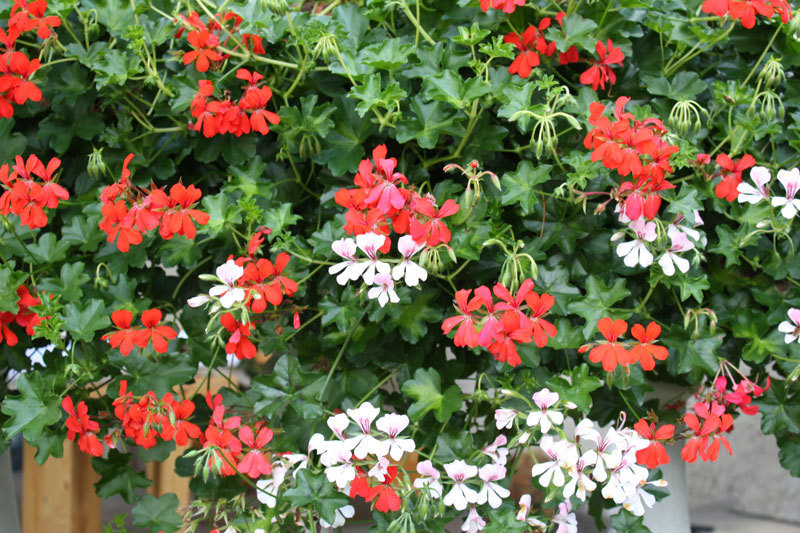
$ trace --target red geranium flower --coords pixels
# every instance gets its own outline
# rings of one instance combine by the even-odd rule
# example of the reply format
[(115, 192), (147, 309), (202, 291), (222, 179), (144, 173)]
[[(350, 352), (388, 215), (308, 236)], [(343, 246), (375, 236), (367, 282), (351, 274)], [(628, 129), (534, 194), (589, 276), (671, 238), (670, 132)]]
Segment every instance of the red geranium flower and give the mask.
[(143, 312), (141, 319), (145, 329), (138, 332), (134, 341), (136, 345), (145, 348), (151, 340), (155, 351), (162, 354), (168, 350), (168, 341), (177, 337), (177, 332), (171, 327), (159, 324), (162, 318), (162, 312), (158, 309), (150, 309)]
[(397, 511), (400, 509), (402, 502), (399, 496), (390, 486), (397, 476), (398, 472), (398, 468), (394, 466), (388, 466), (386, 474), (382, 483), (370, 488), (368, 494), (364, 499), (368, 502), (376, 499), (375, 508), (379, 511), (385, 513), (392, 511)]
[(455, 301), (460, 314), (456, 316), (445, 319), (442, 325), (442, 330), (444, 334), (448, 334), (457, 324), (459, 326), (454, 339), (455, 346), (460, 347), (467, 346), (471, 348), (477, 346), (479, 341), (479, 336), (474, 323), (474, 318), (472, 313), (481, 307), (481, 302), (479, 298), (475, 297), (469, 300), (472, 289), (463, 289), (456, 292), (455, 297)]
[(716, 163), (723, 169), (721, 173), (722, 178), (715, 188), (715, 193), (717, 197), (731, 202), (737, 199), (739, 194), (738, 190), (738, 186), (742, 181), (742, 175), (743, 171), (755, 165), (755, 161), (754, 157), (748, 154), (737, 160), (734, 160), (726, 154), (719, 154), (716, 159)]
[(251, 323), (245, 324), (236, 320), (231, 313), (224, 313), (220, 318), (220, 322), (231, 335), (226, 344), (226, 354), (235, 354), (238, 359), (251, 359), (255, 357), (257, 353), (255, 345), (249, 340)]
[(656, 322), (650, 322), (646, 329), (640, 324), (635, 324), (631, 330), (631, 335), (640, 342), (630, 350), (630, 363), (640, 361), (643, 370), (647, 371), (655, 369), (655, 359), (662, 361), (666, 359), (669, 355), (668, 350), (664, 347), (652, 343), (657, 339), (661, 332), (661, 328)]
[(547, 16), (539, 23), (538, 27), (534, 26), (530, 26), (520, 35), (513, 32), (505, 36), (504, 42), (514, 44), (521, 52), (513, 61), (509, 68), (509, 74), (517, 74), (524, 78), (528, 78), (533, 68), (540, 65), (539, 53), (549, 56), (555, 52), (555, 42), (547, 43), (541, 32), (545, 29), (550, 26), (551, 19)]
[(432, 247), (442, 243), (448, 243), (451, 238), (451, 233), (442, 219), (455, 214), (459, 211), (460, 207), (454, 200), (448, 199), (438, 211), (432, 201), (425, 199), (420, 199), (415, 203), (414, 208), (415, 212), (428, 218), (427, 222), (421, 223), (415, 218), (411, 218), (411, 234), (414, 240), (419, 243), (425, 241), (427, 245)]
[(671, 439), (674, 433), (675, 426), (670, 424), (666, 424), (656, 430), (653, 421), (648, 425), (646, 419), (641, 419), (632, 427), (641, 437), (652, 441), (648, 447), (637, 451), (636, 455), (638, 463), (645, 466), (649, 469), (654, 469), (661, 465), (668, 464), (670, 460), (665, 448), (661, 443), (656, 441)]
[[(592, 348), (589, 354), (589, 360), (594, 363), (602, 362), (604, 371), (610, 372), (614, 370), (618, 364), (625, 366), (629, 363), (629, 356), (628, 352), (623, 345), (617, 343), (617, 339), (626, 332), (628, 325), (625, 321), (618, 319), (613, 321), (608, 317), (604, 317), (598, 323), (598, 329), (605, 338), (607, 342), (602, 342)], [(583, 353), (589, 348), (589, 344), (579, 348), (579, 353)]]
[(588, 85), (592, 85), (593, 90), (596, 90), (599, 85), (603, 90), (607, 81), (610, 85), (616, 83), (616, 75), (609, 66), (615, 64), (622, 65), (622, 62), (625, 57), (623, 53), (620, 49), (613, 46), (610, 38), (605, 46), (601, 41), (597, 41), (596, 48), (599, 59), (587, 70), (581, 74), (580, 79), (581, 83)]
[(112, 348), (118, 348), (123, 356), (128, 356), (136, 343), (137, 336), (141, 333), (141, 329), (130, 327), (133, 320), (133, 315), (129, 310), (122, 309), (113, 311), (111, 317), (112, 321), (118, 329), (118, 331), (101, 336), (101, 340), (108, 340)]
[(186, 65), (196, 61), (196, 67), (199, 72), (205, 72), (209, 69), (210, 61), (218, 61), (222, 60), (222, 56), (213, 49), (220, 45), (219, 38), (214, 34), (210, 33), (206, 30), (196, 30), (188, 33), (187, 38), (189, 42), (195, 49), (183, 55), (183, 63)]

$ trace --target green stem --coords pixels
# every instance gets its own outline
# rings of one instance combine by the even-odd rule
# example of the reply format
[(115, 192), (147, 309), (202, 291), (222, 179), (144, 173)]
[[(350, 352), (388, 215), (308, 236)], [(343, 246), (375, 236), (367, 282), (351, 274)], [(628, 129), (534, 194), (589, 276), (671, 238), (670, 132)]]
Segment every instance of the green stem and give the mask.
[[(404, 13), (410, 21), (415, 27), (419, 35), (420, 33), (424, 39), (430, 44), (435, 46), (436, 42), (421, 26), (418, 20), (411, 11), (410, 8), (405, 0), (401, 0), (401, 5)], [(416, 0), (417, 2), (417, 10), (419, 13), (419, 4), (420, 0)], [(415, 41), (415, 46), (418, 39), (418, 37)]]
[(318, 401), (322, 401), (322, 399), (332, 376), (338, 365), (353, 334), (366, 314), (366, 308), (351, 327), (346, 338), (339, 351), (327, 375), (322, 388), (318, 396)]
[(748, 75), (742, 83), (742, 85), (746, 85), (755, 72), (757, 68), (768, 52), (782, 28), (782, 24), (779, 23), (776, 28), (776, 29), (768, 43), (755, 63), (753, 63), (753, 66)]

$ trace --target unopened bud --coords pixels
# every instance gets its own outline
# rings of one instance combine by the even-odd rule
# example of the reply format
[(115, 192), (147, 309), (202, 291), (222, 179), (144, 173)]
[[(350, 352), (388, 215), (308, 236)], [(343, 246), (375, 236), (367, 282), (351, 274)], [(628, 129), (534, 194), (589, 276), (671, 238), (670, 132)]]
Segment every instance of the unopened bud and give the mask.
[(474, 169), (477, 169), (479, 166), (479, 164), (477, 160), (474, 160), (470, 162), (470, 166)]

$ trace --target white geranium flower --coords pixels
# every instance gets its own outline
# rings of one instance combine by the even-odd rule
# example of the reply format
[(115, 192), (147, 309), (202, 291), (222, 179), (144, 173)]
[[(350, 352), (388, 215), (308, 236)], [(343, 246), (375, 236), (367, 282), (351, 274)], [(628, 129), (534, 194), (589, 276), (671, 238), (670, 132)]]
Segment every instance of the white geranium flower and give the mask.
[(645, 268), (650, 266), (653, 261), (653, 255), (647, 248), (646, 242), (651, 242), (655, 240), (657, 236), (656, 231), (656, 224), (653, 222), (646, 222), (644, 218), (639, 218), (629, 224), (629, 228), (633, 230), (636, 234), (636, 240), (623, 242), (617, 245), (616, 252), (618, 256), (624, 258), (623, 261), (626, 266), (633, 267), (638, 264)]
[(740, 183), (736, 188), (739, 193), (738, 200), (739, 203), (749, 203), (753, 205), (757, 204), (763, 200), (769, 200), (769, 191), (768, 184), (771, 179), (771, 173), (766, 167), (760, 166), (753, 166), (750, 171), (750, 175), (751, 179), (755, 185), (755, 187), (745, 182)]
[(366, 268), (363, 272), (363, 281), (369, 285), (373, 284), (376, 273), (389, 275), (391, 270), (389, 264), (379, 260), (378, 257), (379, 249), (384, 245), (386, 237), (382, 234), (370, 233), (355, 236), (357, 247), (370, 258), (366, 263)]
[(476, 503), (479, 495), (476, 491), (465, 484), (466, 480), (476, 476), (478, 473), (478, 468), (473, 465), (468, 465), (464, 460), (457, 460), (444, 465), (445, 470), (450, 478), (455, 482), (453, 487), (443, 499), (444, 505), (453, 507), (457, 510), (462, 511), (466, 508), (469, 503)]
[(668, 276), (674, 275), (676, 266), (682, 273), (686, 273), (690, 267), (690, 261), (677, 255), (677, 253), (691, 250), (694, 246), (689, 240), (686, 234), (680, 231), (672, 231), (669, 236), (671, 237), (671, 246), (658, 261), (664, 273)]
[(403, 256), (403, 260), (392, 269), (392, 279), (397, 280), (403, 278), (407, 286), (414, 286), (418, 285), (420, 281), (425, 281), (427, 278), (427, 271), (411, 259), (418, 251), (425, 247), (425, 243), (419, 244), (409, 235), (403, 235), (398, 242), (398, 249)]
[(476, 503), (481, 505), (487, 503), (494, 509), (498, 508), (502, 504), (502, 500), (510, 495), (510, 491), (495, 482), (506, 477), (506, 467), (497, 463), (484, 465), (479, 471), (479, 476), (484, 482), (484, 483), (478, 495)]
[(233, 259), (229, 259), (226, 263), (217, 267), (216, 272), (217, 276), (223, 284), (212, 286), (208, 294), (212, 297), (219, 296), (222, 307), (226, 309), (232, 307), (234, 303), (244, 301), (245, 297), (245, 291), (241, 288), (235, 286), (236, 281), (243, 275), (244, 271), (243, 267), (237, 265)]
[(421, 476), (414, 481), (414, 487), (420, 489), (427, 488), (431, 497), (437, 499), (441, 497), (443, 488), (441, 482), (439, 481), (440, 475), (439, 471), (435, 468), (430, 460), (425, 460), (417, 464), (417, 471)]
[(779, 324), (778, 329), (780, 332), (785, 334), (784, 341), (786, 344), (790, 344), (798, 339), (800, 332), (800, 309), (795, 308), (791, 308), (788, 312), (789, 321), (784, 321)]
[(794, 198), (800, 188), (800, 169), (795, 168), (789, 171), (782, 169), (778, 171), (778, 178), (785, 190), (785, 197), (772, 197), (772, 205), (775, 207), (782, 207), (781, 212), (782, 216), (788, 219), (794, 218), (800, 208), (800, 199)]
[(552, 425), (559, 426), (563, 423), (564, 415), (557, 411), (548, 410), (559, 401), (559, 395), (555, 392), (551, 392), (548, 388), (544, 388), (533, 395), (534, 402), (540, 410), (531, 412), (527, 417), (526, 422), (529, 427), (539, 426), (543, 434), (546, 433), (551, 429)]
[(378, 430), (386, 434), (389, 438), (388, 442), (389, 446), (389, 454), (395, 461), (399, 461), (404, 453), (414, 452), (415, 444), (413, 440), (409, 438), (398, 438), (398, 434), (404, 430), (409, 425), (410, 421), (407, 415), (401, 415), (393, 413), (388, 413), (376, 421), (376, 426)]
[(394, 289), (394, 283), (391, 277), (388, 273), (380, 273), (374, 276), (373, 280), (376, 285), (369, 289), (367, 295), (369, 299), (377, 299), (381, 307), (384, 307), (390, 300), (393, 304), (399, 302), (399, 297)]
[(361, 277), (364, 272), (369, 265), (367, 261), (359, 261), (355, 256), (357, 249), (356, 242), (351, 238), (344, 238), (333, 242), (331, 245), (333, 251), (345, 260), (329, 267), (328, 271), (330, 275), (338, 274), (336, 278), (337, 283), (342, 286), (346, 285), (348, 281), (354, 281)]
[(371, 425), (380, 412), (380, 408), (372, 406), (370, 402), (365, 402), (357, 408), (347, 410), (347, 415), (358, 425), (361, 430), (362, 434), (347, 439), (346, 443), (350, 448), (357, 459), (364, 459), (367, 455), (372, 454), (378, 457), (384, 456), (388, 453), (389, 447), (389, 442), (381, 442), (371, 435)]

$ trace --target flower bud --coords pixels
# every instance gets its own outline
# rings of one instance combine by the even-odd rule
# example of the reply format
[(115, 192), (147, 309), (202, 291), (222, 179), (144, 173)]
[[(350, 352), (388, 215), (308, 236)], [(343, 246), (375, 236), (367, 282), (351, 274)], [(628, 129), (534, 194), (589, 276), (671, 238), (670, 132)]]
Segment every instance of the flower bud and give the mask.
[(92, 153), (88, 157), (87, 171), (91, 177), (96, 179), (102, 175), (107, 169), (102, 156), (102, 148), (98, 149), (94, 148)]
[(287, 0), (262, 0), (262, 6), (268, 9), (274, 13), (278, 15), (283, 15), (287, 13), (288, 9), (288, 4)]

